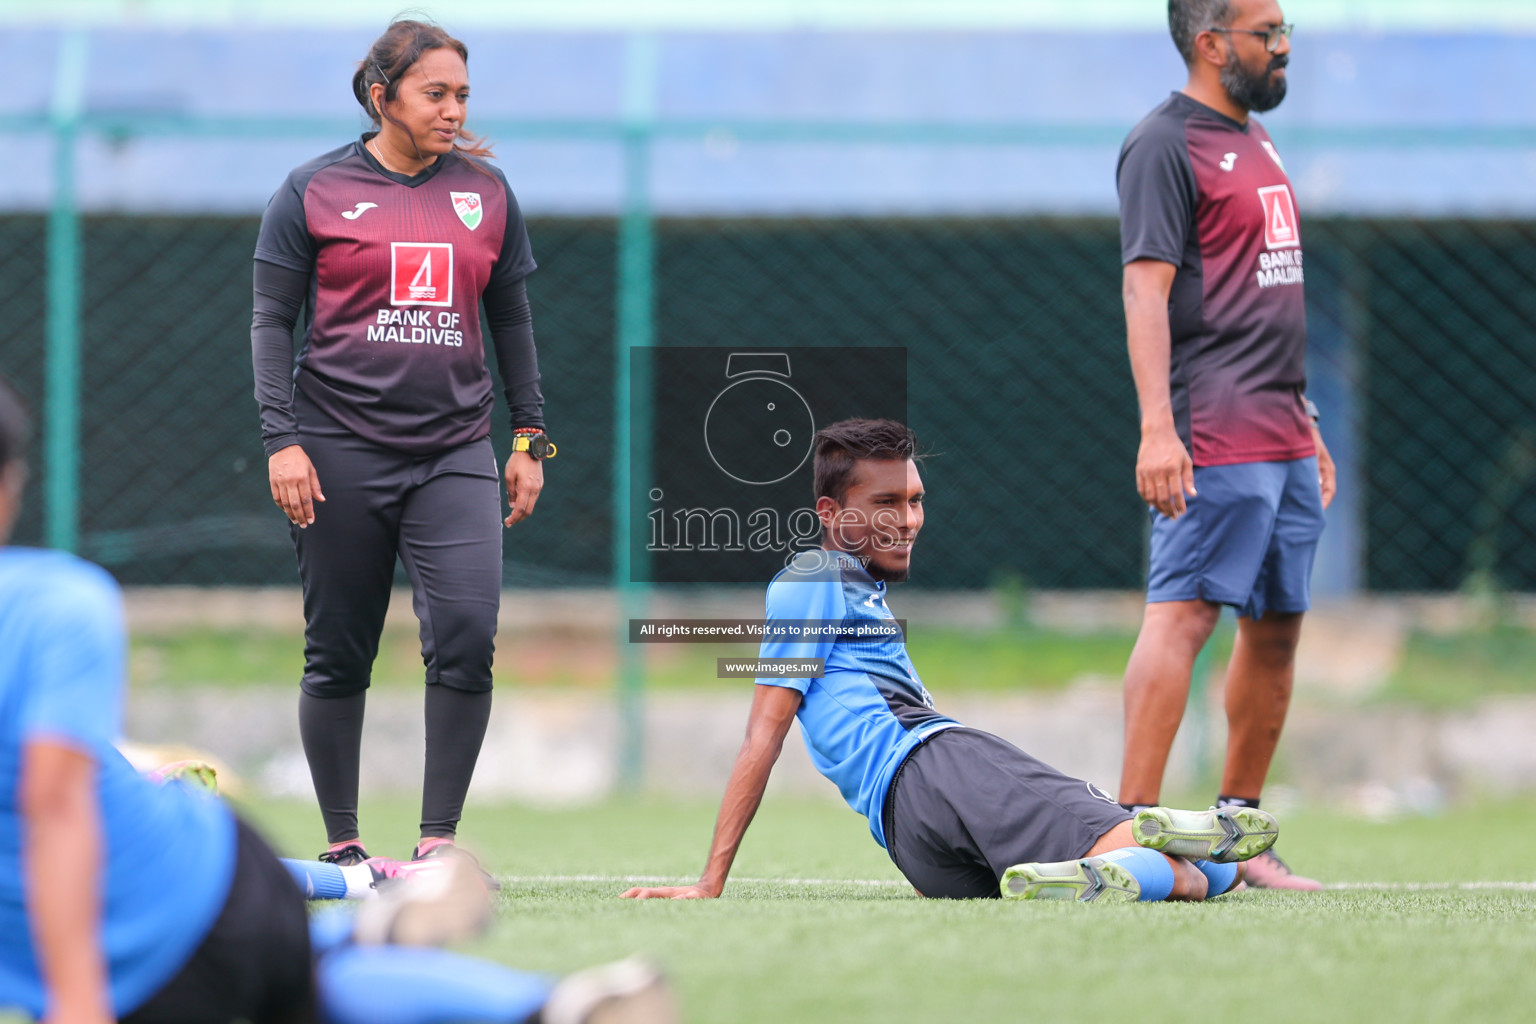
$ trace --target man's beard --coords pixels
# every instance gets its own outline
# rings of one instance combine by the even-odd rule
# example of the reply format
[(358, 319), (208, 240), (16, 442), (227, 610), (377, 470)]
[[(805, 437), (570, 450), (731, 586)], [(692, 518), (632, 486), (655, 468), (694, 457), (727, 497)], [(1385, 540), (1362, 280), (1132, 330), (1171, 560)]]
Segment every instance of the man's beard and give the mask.
[(865, 565), (865, 569), (872, 578), (890, 583), (897, 583), (904, 582), (908, 579), (910, 572), (910, 567), (901, 569), (889, 569), (881, 567), (871, 558)]
[(1228, 52), (1229, 61), (1220, 70), (1220, 82), (1234, 104), (1248, 111), (1264, 112), (1277, 107), (1286, 95), (1287, 82), (1285, 77), (1271, 78), (1271, 72), (1288, 65), (1288, 56), (1282, 55), (1273, 56), (1259, 73), (1255, 74), (1248, 70), (1236, 56), (1235, 52), (1229, 45)]

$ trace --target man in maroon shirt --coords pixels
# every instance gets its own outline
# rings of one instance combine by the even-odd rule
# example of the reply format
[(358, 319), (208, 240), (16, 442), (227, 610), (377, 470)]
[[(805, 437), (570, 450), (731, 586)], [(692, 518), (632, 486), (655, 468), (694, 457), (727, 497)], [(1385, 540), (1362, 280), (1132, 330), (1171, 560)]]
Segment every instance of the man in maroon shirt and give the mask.
[[(1132, 130), (1122, 150), (1118, 172), (1128, 347), (1142, 418), (1136, 482), (1153, 518), (1146, 615), (1125, 678), (1126, 738), (1120, 800), (1130, 810), (1157, 803), (1167, 757), (1185, 707), (1194, 660), (1214, 629), (1224, 604), (1238, 610), (1238, 631), (1226, 682), (1229, 739), (1218, 805), (1256, 806), (1288, 708), (1302, 615), (1309, 607), (1309, 578), (1326, 507), (1334, 494), (1334, 469), (1317, 430), (1315, 408), (1305, 398), (1304, 262), (1296, 198), (1268, 132), (1248, 114), (1276, 107), (1285, 94), (1290, 29), (1276, 0), (1169, 0), (1170, 31), (1190, 70), (1187, 83)], [(1282, 888), (1319, 889), (1269, 853), (1250, 863), (1248, 884)]]

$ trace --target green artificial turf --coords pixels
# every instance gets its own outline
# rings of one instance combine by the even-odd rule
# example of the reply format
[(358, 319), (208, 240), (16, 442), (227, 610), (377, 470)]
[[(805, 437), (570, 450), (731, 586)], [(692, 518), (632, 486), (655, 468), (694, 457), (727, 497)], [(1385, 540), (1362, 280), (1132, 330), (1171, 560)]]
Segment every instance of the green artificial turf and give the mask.
[[(748, 834), (725, 898), (708, 902), (634, 902), (617, 899), (627, 876), (694, 877), (706, 852), (714, 803), (643, 800), (563, 812), (491, 805), (469, 808), (462, 837), (505, 882), (495, 928), (465, 951), (529, 969), (559, 972), (641, 951), (661, 960), (676, 981), (688, 1021), (1179, 1021), (1230, 1018), (1267, 1021), (1525, 1021), (1536, 1004), (1536, 891), (1506, 888), (1348, 890), (1311, 894), (1248, 891), (1205, 904), (1094, 906), (921, 900), (906, 888), (857, 815), (832, 802), (769, 800)], [(1532, 881), (1536, 876), (1536, 804), (1528, 800), (1378, 824), (1311, 813), (1282, 822), (1281, 850), (1297, 867), (1335, 883), (1459, 883)], [(316, 812), (307, 805), (262, 802), (246, 808), (288, 854), (311, 855), (323, 845)], [(375, 853), (404, 855), (414, 837), (412, 805), (396, 802), (363, 805), (364, 833)]]

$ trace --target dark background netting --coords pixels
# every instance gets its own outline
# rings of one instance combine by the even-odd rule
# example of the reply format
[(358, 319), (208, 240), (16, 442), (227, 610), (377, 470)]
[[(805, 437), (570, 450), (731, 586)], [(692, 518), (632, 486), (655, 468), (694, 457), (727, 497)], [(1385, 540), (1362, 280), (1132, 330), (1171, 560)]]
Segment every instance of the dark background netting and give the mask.
[[(1119, 302), (1118, 228), (1112, 218), (660, 220), (657, 225), (656, 343), (671, 347), (901, 346), (907, 349), (909, 419), (933, 457), (926, 465), (930, 513), (916, 582), (935, 587), (986, 587), (1005, 574), (1048, 588), (1134, 588), (1142, 583), (1145, 516), (1131, 486), (1137, 425)], [(1536, 589), (1536, 227), (1529, 222), (1310, 219), (1307, 226), (1307, 283), (1314, 356), (1347, 385), (1363, 491), (1359, 498), (1364, 584), (1378, 590), (1450, 590), (1477, 578), (1520, 590)], [(131, 584), (292, 584), (296, 579), (284, 520), (269, 501), (249, 369), (250, 262), (255, 218), (89, 216), (83, 222), (82, 550)], [(508, 585), (602, 584), (609, 579), (617, 225), (608, 219), (532, 219), (529, 227), (542, 268), (530, 282), (551, 431), (561, 445), (536, 517), (507, 534)], [(0, 369), (41, 412), (45, 353), (45, 223), (39, 216), (0, 216)], [(20, 542), (42, 538), (40, 445)], [(504, 416), (497, 412), (498, 451), (506, 452)]]
[[(42, 216), (0, 216), (0, 372), (25, 400), (38, 420), (42, 417), (46, 356), (46, 221)], [(30, 462), (30, 499), (24, 506), (16, 530), (18, 537), (35, 543), (42, 535), (42, 494), (45, 481), (40, 439), (35, 431)]]

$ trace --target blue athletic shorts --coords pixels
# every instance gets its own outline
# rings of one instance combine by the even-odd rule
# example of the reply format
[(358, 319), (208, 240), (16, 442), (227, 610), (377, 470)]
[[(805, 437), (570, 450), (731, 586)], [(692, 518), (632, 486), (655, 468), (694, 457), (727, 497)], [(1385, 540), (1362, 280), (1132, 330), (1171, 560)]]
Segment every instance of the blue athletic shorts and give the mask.
[(1315, 553), (1324, 525), (1316, 457), (1295, 460), (1194, 468), (1196, 497), (1188, 499), (1187, 512), (1175, 521), (1151, 509), (1152, 525), (1147, 601), (1151, 603), (1201, 599), (1235, 607), (1240, 616), (1261, 618), (1265, 612), (1300, 613), (1310, 608), (1310, 579)]

